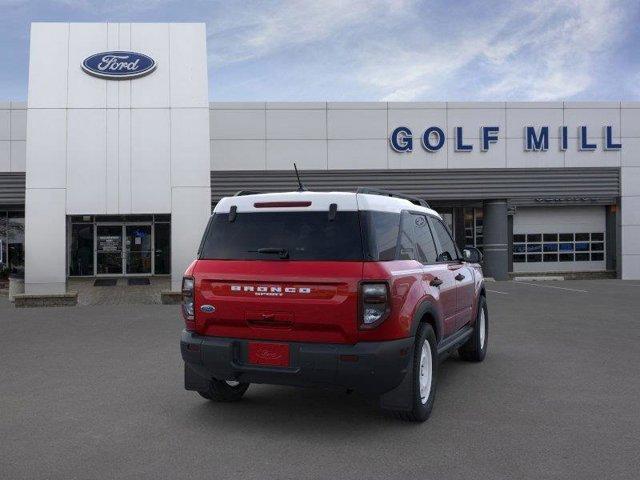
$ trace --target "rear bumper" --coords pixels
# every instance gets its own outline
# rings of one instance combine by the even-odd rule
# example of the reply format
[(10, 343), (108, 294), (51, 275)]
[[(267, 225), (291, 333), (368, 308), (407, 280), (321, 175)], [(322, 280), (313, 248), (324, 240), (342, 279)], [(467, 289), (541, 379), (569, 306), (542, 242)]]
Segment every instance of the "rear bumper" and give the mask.
[(253, 383), (301, 386), (336, 386), (349, 388), (368, 394), (382, 394), (398, 387), (408, 370), (413, 351), (413, 338), (408, 338), (383, 342), (363, 342), (353, 345), (302, 343), (290, 343), (290, 359), (291, 363), (289, 367), (268, 367), (251, 365), (247, 363), (248, 340), (223, 338), (203, 336), (183, 330), (181, 340), (181, 351), (185, 366), (185, 388), (189, 390), (203, 390), (207, 388), (209, 379), (213, 378)]

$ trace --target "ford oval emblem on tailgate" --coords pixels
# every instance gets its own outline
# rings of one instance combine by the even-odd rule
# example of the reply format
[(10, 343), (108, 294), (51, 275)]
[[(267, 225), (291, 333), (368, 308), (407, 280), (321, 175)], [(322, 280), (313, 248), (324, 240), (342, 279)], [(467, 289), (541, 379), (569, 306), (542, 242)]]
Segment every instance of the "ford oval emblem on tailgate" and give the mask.
[(211, 313), (216, 311), (215, 307), (211, 305), (205, 304), (200, 307), (201, 311), (207, 313)]

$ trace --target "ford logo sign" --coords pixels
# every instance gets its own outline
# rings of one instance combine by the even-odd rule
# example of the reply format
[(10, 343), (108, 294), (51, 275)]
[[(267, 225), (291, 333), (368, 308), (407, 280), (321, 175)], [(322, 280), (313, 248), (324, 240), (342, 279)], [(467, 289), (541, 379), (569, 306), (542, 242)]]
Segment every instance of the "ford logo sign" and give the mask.
[(214, 306), (205, 304), (200, 307), (201, 311), (205, 313), (211, 313), (215, 312), (215, 308)]
[(156, 67), (156, 62), (150, 57), (146, 55), (134, 52), (122, 51), (112, 51), (94, 54), (88, 57), (82, 62), (82, 68), (86, 73), (100, 78), (109, 79), (131, 79), (140, 77), (151, 73)]

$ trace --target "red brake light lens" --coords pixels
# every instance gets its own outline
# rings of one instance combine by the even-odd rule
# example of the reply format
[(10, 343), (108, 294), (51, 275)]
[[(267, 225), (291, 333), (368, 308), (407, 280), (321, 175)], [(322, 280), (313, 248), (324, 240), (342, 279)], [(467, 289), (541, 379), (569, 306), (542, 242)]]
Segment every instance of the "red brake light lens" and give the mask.
[(194, 322), (194, 277), (183, 277), (182, 286), (182, 311), (184, 318), (186, 322)]

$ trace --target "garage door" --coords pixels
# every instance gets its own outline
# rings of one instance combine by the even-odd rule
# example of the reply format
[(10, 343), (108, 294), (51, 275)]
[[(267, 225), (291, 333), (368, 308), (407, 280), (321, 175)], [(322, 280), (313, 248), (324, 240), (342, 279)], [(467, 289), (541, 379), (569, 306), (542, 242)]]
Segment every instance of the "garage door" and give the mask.
[(513, 272), (559, 272), (582, 271), (606, 271), (606, 234), (606, 214), (605, 207), (594, 206), (590, 207), (518, 207), (513, 222)]

